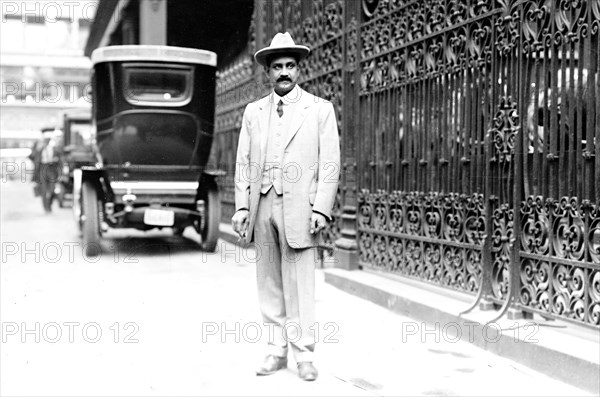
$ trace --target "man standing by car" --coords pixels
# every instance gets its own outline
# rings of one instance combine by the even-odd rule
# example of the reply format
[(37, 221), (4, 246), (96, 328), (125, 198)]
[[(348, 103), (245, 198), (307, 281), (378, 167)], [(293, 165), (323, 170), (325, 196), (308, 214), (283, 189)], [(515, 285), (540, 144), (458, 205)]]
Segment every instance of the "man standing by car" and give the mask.
[(39, 157), (39, 164), (36, 164), (36, 172), (39, 172), (38, 177), (39, 179), (40, 193), (45, 211), (50, 212), (52, 208), (52, 203), (55, 194), (54, 189), (59, 176), (59, 158), (61, 146), (60, 142), (62, 137), (62, 132), (59, 130), (43, 130), (43, 144), (40, 150)]
[(265, 360), (257, 371), (257, 375), (268, 375), (287, 367), (288, 341), (294, 354), (300, 378), (308, 381), (315, 380), (319, 374), (312, 362), (316, 338), (314, 288), (319, 234), (331, 219), (331, 212), (336, 196), (340, 166), (339, 140), (336, 119), (332, 104), (301, 89), (297, 84), (300, 73), (299, 62), (308, 56), (310, 49), (295, 43), (288, 32), (276, 34), (269, 46), (258, 51), (253, 57), (263, 67), (274, 90), (267, 96), (246, 106), (239, 138), (236, 165), (235, 194), (236, 212), (232, 219), (233, 229), (248, 242), (255, 241), (257, 252), (257, 278), (259, 302), (264, 321), (272, 326)]

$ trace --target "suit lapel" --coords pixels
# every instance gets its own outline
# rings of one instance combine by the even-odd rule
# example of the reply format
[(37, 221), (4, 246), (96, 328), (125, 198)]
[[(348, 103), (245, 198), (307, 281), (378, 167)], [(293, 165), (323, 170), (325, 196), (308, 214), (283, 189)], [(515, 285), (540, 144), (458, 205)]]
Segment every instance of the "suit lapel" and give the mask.
[(307, 109), (312, 103), (310, 99), (312, 96), (307, 92), (301, 89), (300, 90), (300, 99), (294, 112), (294, 114), (288, 130), (287, 132), (286, 141), (283, 148), (286, 148), (300, 128), (305, 119), (307, 113)]

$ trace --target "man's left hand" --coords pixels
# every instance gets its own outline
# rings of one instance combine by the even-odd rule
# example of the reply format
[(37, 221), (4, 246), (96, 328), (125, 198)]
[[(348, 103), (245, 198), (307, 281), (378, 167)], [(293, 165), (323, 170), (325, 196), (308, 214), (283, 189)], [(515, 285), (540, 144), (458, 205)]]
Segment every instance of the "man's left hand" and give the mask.
[(310, 234), (314, 234), (319, 232), (325, 228), (327, 224), (327, 221), (325, 217), (321, 214), (313, 212), (311, 216), (310, 227)]

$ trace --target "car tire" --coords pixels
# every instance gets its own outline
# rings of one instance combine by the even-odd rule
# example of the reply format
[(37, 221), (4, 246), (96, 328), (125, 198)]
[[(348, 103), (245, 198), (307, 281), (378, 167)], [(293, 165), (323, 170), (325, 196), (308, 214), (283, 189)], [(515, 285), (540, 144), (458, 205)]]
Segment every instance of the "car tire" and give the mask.
[(207, 195), (207, 205), (206, 218), (204, 222), (204, 227), (200, 234), (202, 239), (201, 247), (203, 251), (210, 252), (214, 252), (216, 251), (219, 234), (219, 228), (221, 213), (221, 204), (217, 187), (215, 186), (209, 188)]
[(82, 234), (83, 246), (86, 256), (97, 256), (101, 254), (100, 237), (99, 207), (97, 193), (95, 188), (90, 182), (84, 182), (82, 186), (82, 216), (83, 214)]

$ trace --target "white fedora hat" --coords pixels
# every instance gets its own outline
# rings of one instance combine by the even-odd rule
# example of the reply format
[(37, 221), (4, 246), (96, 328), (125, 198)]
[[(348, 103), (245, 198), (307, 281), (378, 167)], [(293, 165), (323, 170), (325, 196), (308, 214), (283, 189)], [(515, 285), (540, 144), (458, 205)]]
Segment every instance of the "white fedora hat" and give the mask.
[(299, 58), (301, 60), (307, 57), (311, 50), (308, 47), (300, 45), (296, 45), (290, 34), (286, 32), (284, 33), (277, 33), (272, 40), (270, 46), (264, 48), (256, 52), (254, 55), (255, 60), (260, 64), (264, 66), (269, 66), (266, 64), (268, 55), (277, 54), (296, 54)]

